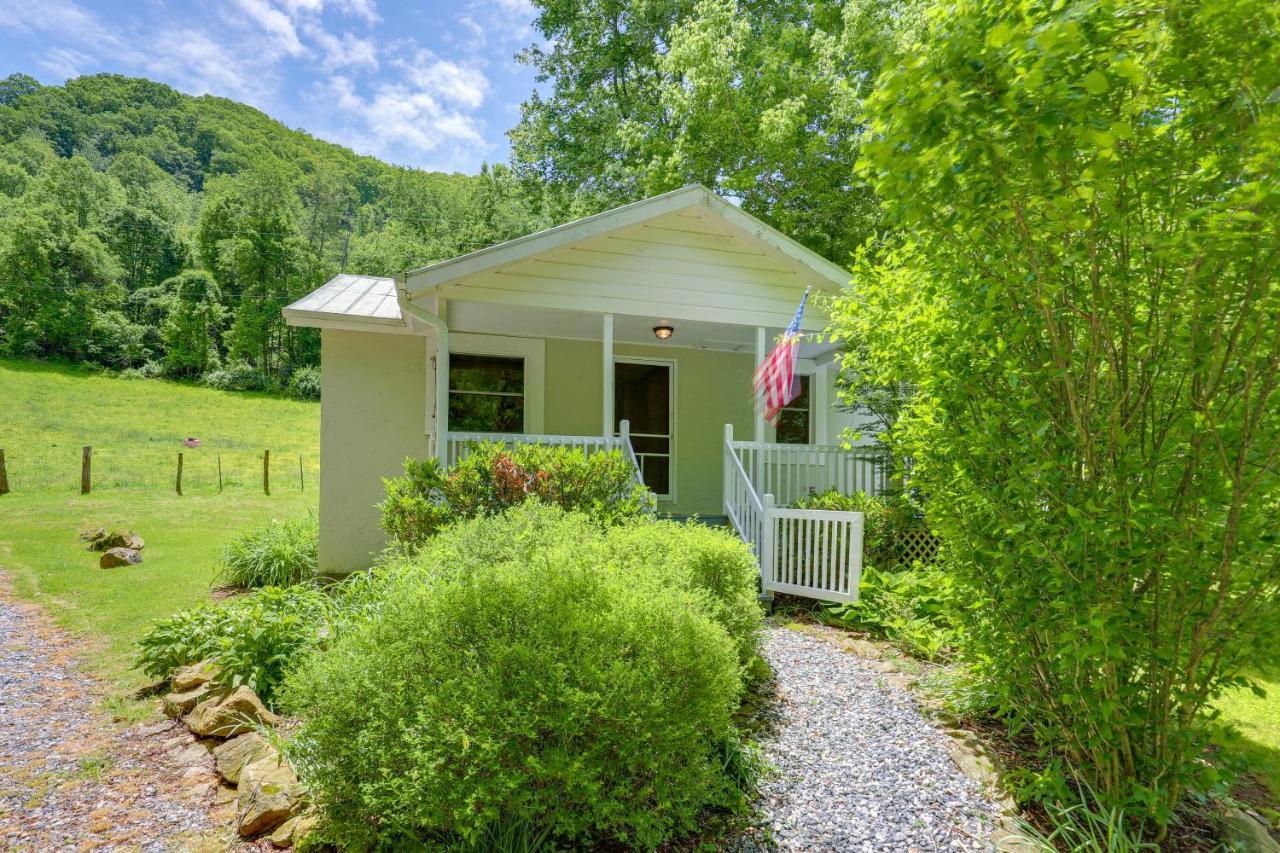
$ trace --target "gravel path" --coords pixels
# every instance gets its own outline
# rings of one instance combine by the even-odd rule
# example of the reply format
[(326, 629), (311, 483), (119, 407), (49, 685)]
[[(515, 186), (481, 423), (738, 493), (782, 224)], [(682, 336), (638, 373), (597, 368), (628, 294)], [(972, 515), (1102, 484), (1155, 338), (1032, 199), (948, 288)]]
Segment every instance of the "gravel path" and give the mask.
[(767, 758), (777, 771), (764, 782), (760, 804), (774, 843), (784, 851), (880, 851), (989, 850), (990, 818), (999, 811), (957, 767), (946, 752), (946, 736), (923, 717), (909, 691), (886, 683), (884, 675), (853, 655), (793, 630), (771, 626), (766, 631), (764, 653), (775, 671), (780, 709), (777, 735), (764, 743)]
[(191, 739), (167, 722), (123, 729), (105, 720), (96, 708), (98, 685), (76, 667), (75, 657), (85, 653), (34, 607), (9, 595), (5, 576), (0, 572), (0, 850), (163, 850), (196, 848), (215, 826), (210, 813), (216, 790), (210, 768), (174, 760), (178, 750), (191, 745)]

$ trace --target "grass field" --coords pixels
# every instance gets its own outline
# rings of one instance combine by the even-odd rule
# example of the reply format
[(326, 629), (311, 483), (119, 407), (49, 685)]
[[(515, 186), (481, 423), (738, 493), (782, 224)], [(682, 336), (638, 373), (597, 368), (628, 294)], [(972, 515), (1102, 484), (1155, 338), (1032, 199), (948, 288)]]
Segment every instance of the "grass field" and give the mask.
[[(1248, 690), (1240, 689), (1229, 694), (1218, 703), (1223, 719), (1237, 728), (1238, 736), (1228, 739), (1226, 745), (1229, 750), (1244, 759), (1276, 796), (1280, 800), (1280, 669), (1255, 674), (1254, 678), (1268, 695), (1260, 697)], [(1272, 817), (1280, 827), (1280, 813)]]
[[(0, 360), (1, 446), (7, 454), (11, 493), (0, 497), (0, 565), (12, 576), (16, 593), (42, 604), (58, 622), (84, 637), (100, 652), (88, 663), (121, 688), (137, 686), (141, 678), (129, 669), (135, 641), (152, 621), (208, 597), (224, 544), (236, 533), (272, 518), (294, 517), (317, 506), (319, 409), (318, 404), (205, 389), (153, 380), (126, 381), (85, 369)], [(104, 571), (77, 536), (80, 530), (99, 526), (132, 528), (147, 541), (142, 565)], [(79, 494), (80, 446), (94, 445), (94, 489), (89, 495)], [(263, 495), (261, 484), (262, 449), (272, 449), (272, 495)], [(175, 495), (173, 478), (177, 451), (184, 452), (184, 496)], [(223, 456), (224, 491), (217, 491), (216, 458)], [(201, 449), (179, 447), (183, 436), (201, 437)], [(304, 483), (299, 482), (296, 462), (300, 453), (306, 462)]]
[[(240, 392), (227, 392), (156, 380), (120, 380), (94, 369), (0, 359), (0, 396), (5, 414), (0, 424), (0, 446), (6, 453), (10, 486), (15, 494), (37, 490), (79, 491), (82, 447), (91, 445), (93, 489), (142, 488), (161, 491), (174, 489), (178, 452), (183, 452), (183, 494), (217, 494), (218, 462), (221, 456), (224, 489), (261, 490), (263, 450), (271, 450), (272, 493), (317, 487), (319, 404)], [(200, 448), (184, 447), (180, 442), (187, 437), (200, 438)], [(301, 484), (298, 470), (300, 455), (304, 464)]]

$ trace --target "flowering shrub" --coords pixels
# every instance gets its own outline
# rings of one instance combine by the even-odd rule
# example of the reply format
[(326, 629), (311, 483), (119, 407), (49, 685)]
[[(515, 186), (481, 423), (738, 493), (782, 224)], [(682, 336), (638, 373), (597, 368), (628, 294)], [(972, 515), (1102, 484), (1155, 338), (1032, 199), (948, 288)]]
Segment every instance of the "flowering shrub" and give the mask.
[(562, 509), (583, 512), (600, 524), (611, 525), (644, 513), (652, 504), (652, 494), (636, 480), (631, 462), (618, 451), (587, 454), (577, 448), (524, 444), (508, 449), (498, 442), (474, 444), (467, 456), (445, 472), (436, 460), (405, 460), (405, 476), (385, 481), (387, 496), (380, 505), (384, 530), (411, 551), (417, 549), (443, 526), (455, 520), (495, 514), (533, 498)]

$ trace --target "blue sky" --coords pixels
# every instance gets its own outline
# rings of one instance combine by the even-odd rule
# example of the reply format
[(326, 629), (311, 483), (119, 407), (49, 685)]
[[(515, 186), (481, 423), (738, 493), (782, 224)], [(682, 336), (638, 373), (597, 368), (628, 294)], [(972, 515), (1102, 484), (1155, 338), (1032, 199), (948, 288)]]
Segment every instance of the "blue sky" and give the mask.
[(432, 0), (416, 3), (403, 0), (207, 0), (195, 4), (165, 0), (0, 0), (0, 77), (20, 71), (51, 85), (82, 74), (106, 72), (149, 77), (191, 94), (210, 93), (249, 103), (288, 125), (398, 164), (450, 171), (476, 172), (482, 162), (506, 161), (509, 149), (505, 133), (517, 121), (519, 104), (534, 89), (533, 73), (513, 60), (515, 52), (536, 41), (530, 0)]

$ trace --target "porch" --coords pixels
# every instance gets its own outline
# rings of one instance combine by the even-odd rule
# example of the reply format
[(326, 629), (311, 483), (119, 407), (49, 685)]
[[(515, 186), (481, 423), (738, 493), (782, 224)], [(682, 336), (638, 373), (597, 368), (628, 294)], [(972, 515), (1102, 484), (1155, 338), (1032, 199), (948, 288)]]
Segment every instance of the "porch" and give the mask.
[[(856, 601), (862, 568), (864, 518), (862, 513), (793, 508), (792, 504), (808, 495), (827, 491), (881, 493), (890, 486), (889, 455), (879, 448), (845, 448), (833, 445), (783, 444), (735, 440), (733, 424), (725, 424), (723, 450), (723, 510), (730, 526), (753, 550), (760, 570), (762, 591), (767, 597), (778, 592), (837, 602)], [(629, 422), (624, 419), (616, 436), (470, 432), (449, 432), (446, 453), (450, 465), (468, 454), (468, 448), (478, 442), (499, 442), (509, 447), (529, 443), (578, 448), (587, 454), (617, 450), (630, 460), (638, 483), (644, 484), (643, 460), (634, 450)]]

